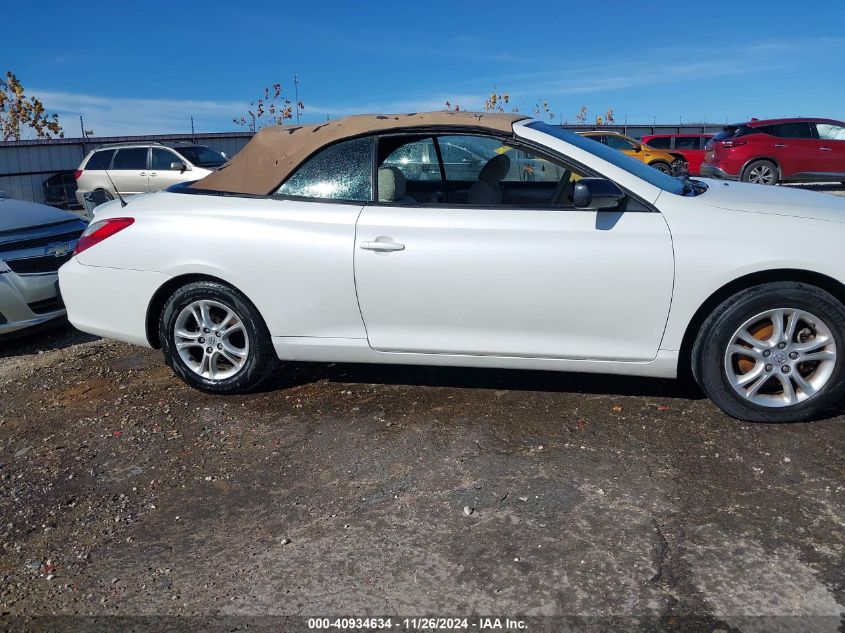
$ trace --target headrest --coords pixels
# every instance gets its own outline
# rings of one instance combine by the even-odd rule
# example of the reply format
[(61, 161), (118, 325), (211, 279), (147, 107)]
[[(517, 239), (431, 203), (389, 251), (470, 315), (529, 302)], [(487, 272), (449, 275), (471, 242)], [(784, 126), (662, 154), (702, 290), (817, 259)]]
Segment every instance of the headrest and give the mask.
[(400, 170), (394, 166), (384, 166), (378, 169), (378, 201), (387, 202), (399, 200), (405, 195), (406, 183), (404, 176)]
[(490, 159), (481, 170), (479, 174), (479, 180), (492, 184), (497, 184), (505, 178), (510, 168), (510, 160), (508, 156), (504, 154), (499, 154)]

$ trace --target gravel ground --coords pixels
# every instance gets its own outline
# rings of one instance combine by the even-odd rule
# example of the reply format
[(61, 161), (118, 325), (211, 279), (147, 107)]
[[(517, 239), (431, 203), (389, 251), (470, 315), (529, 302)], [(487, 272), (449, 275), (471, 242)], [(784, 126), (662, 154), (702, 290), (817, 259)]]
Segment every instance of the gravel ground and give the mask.
[(284, 364), (257, 394), (220, 398), (193, 391), (174, 378), (158, 352), (89, 337), (66, 327), (0, 347), (0, 613), (9, 630), (111, 630), (132, 628), (117, 616), (138, 616), (139, 630), (252, 630), (304, 630), (305, 620), (247, 620), (255, 616), (464, 615), (531, 616), (529, 630), (617, 630), (749, 631), (842, 631), (845, 620), (845, 406), (814, 423), (786, 425), (746, 424), (728, 419), (707, 400), (674, 382), (546, 373), (385, 366)]
[[(309, 630), (305, 616), (393, 616), (393, 628), (422, 631), (424, 623), (403, 621), (405, 616), (498, 616), (504, 630), (522, 630), (504, 619), (523, 620), (528, 630), (577, 631), (825, 632), (845, 631), (845, 402), (814, 423), (789, 425), (742, 424), (725, 417), (697, 392), (676, 382), (545, 373), (411, 367), (284, 364), (258, 393), (222, 399), (193, 391), (174, 378), (158, 352), (98, 339), (66, 326), (0, 345), (0, 630), (168, 631)], [(801, 185), (814, 190), (845, 196), (841, 186)], [(484, 621), (470, 618), (468, 628), (484, 629)]]

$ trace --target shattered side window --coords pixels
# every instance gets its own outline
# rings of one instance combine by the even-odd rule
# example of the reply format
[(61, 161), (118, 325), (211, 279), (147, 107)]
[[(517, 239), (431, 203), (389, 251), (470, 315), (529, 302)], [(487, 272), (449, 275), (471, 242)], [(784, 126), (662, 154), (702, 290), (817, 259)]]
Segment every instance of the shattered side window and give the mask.
[(364, 202), (372, 200), (372, 185), (373, 147), (371, 138), (361, 138), (338, 143), (322, 150), (302, 164), (276, 192), (276, 194), (311, 198)]

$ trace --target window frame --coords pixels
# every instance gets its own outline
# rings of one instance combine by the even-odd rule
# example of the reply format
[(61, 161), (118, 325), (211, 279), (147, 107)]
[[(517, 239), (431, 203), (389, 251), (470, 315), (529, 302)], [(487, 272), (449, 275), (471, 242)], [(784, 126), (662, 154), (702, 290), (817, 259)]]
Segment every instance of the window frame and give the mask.
[[(320, 147), (310, 154), (297, 165), (295, 169), (291, 171), (285, 179), (277, 184), (273, 192), (265, 195), (256, 195), (246, 194), (252, 197), (264, 197), (272, 199), (311, 202), (321, 202), (325, 204), (341, 204), (362, 206), (371, 202), (377, 198), (375, 168), (377, 160), (377, 146), (374, 133), (370, 132), (337, 140)], [(366, 138), (370, 140), (371, 163), (370, 168), (370, 200), (348, 200), (332, 198), (322, 198), (278, 193), (278, 189), (295, 176), (297, 172), (313, 158), (322, 152), (343, 143)], [(240, 195), (235, 192), (230, 195)]]
[(164, 146), (157, 146), (155, 147), (150, 147), (148, 157), (148, 169), (162, 171), (180, 171), (178, 170), (172, 170), (169, 166), (165, 169), (159, 168), (153, 168), (153, 153), (157, 150), (165, 151), (176, 157), (177, 160), (171, 160), (171, 162), (181, 162), (187, 166), (191, 164), (186, 158), (180, 155), (175, 151), (168, 147)]
[[(642, 144), (635, 140), (619, 134), (614, 134), (606, 134), (603, 143), (604, 144), (612, 149), (623, 152), (628, 151), (638, 152), (637, 148), (642, 152)], [(622, 149), (615, 147), (608, 141), (612, 138), (630, 145), (627, 149)]]
[[(787, 122), (775, 124), (773, 132), (777, 132), (777, 134), (773, 134), (774, 138), (791, 140), (795, 141), (800, 140), (806, 141), (811, 140), (819, 140), (818, 134), (815, 121), (789, 121)], [(806, 125), (810, 133), (810, 137), (781, 136), (779, 132), (782, 127), (788, 125)]]
[[(668, 149), (674, 150), (676, 149), (680, 151), (693, 151), (701, 149), (701, 140), (703, 137), (699, 135), (680, 134), (678, 135), (673, 135), (671, 138), (671, 147)], [(692, 139), (696, 140), (695, 147), (687, 147), (677, 148), (677, 138)]]
[[(640, 141), (643, 144), (660, 151), (668, 151), (674, 148), (674, 137), (672, 136), (656, 135), (647, 142)], [(668, 146), (664, 147), (666, 148), (653, 145), (653, 141), (666, 141)]]
[[(439, 136), (478, 136), (498, 139), (513, 147), (527, 151), (541, 158), (559, 163), (568, 168), (579, 171), (590, 177), (598, 177), (610, 180), (624, 191), (628, 199), (622, 212), (640, 212), (661, 213), (654, 205), (614, 180), (571, 158), (560, 154), (541, 144), (510, 134), (500, 134), (484, 128), (450, 126), (446, 127), (407, 128), (397, 131), (374, 131), (341, 139), (322, 146), (310, 154), (297, 166), (297, 170), (320, 151), (340, 143), (360, 138), (370, 138), (372, 145), (372, 160), (370, 172), (371, 194), (369, 201), (356, 201), (309, 197), (275, 193), (257, 194), (213, 190), (187, 187), (190, 183), (178, 183), (168, 188), (171, 192), (192, 195), (210, 195), (222, 197), (236, 197), (285, 201), (309, 202), (363, 206), (372, 205), (401, 208), (448, 208), (453, 211), (486, 209), (491, 212), (521, 210), (593, 212), (591, 210), (572, 207), (527, 204), (475, 205), (465, 203), (448, 207), (442, 203), (420, 202), (412, 204), (401, 202), (386, 202), (377, 200), (378, 142), (381, 137), (392, 136), (430, 136), (435, 138)], [(293, 170), (287, 179), (276, 184), (276, 190), (297, 171)], [(637, 208), (627, 208), (632, 201)], [(442, 156), (437, 156), (442, 167)]]
[[(659, 212), (654, 206), (615, 181), (576, 161), (552, 151), (544, 146), (512, 135), (498, 134), (485, 130), (454, 128), (438, 129), (421, 133), (434, 138), (436, 147), (439, 147), (437, 140), (438, 136), (473, 136), (493, 138), (515, 149), (526, 151), (539, 158), (556, 163), (571, 171), (578, 171), (584, 173), (586, 177), (598, 177), (611, 180), (624, 191), (628, 199), (622, 212)], [(460, 203), (452, 205), (435, 202), (419, 202), (413, 203), (377, 200), (377, 181), (374, 181), (374, 200), (365, 204), (394, 208), (409, 208), (442, 209), (447, 208), (455, 211), (484, 209), (492, 212), (520, 210), (593, 212), (593, 210), (579, 208), (572, 206), (558, 206), (535, 204), (505, 204), (493, 205)], [(395, 133), (387, 132), (373, 134), (376, 138), (401, 136), (420, 137), (420, 131), (403, 130)], [(627, 209), (632, 201), (641, 208)], [(378, 165), (376, 163), (373, 176), (377, 178)], [(375, 161), (378, 162), (378, 146), (376, 144)], [(442, 157), (438, 155), (442, 171), (443, 167)], [(450, 182), (443, 177), (442, 183)]]
[[(447, 182), (445, 171), (445, 164), (443, 160), (442, 153), (436, 134), (418, 134), (401, 132), (394, 134), (375, 134), (376, 141), (374, 152), (374, 158), (375, 164), (374, 169), (375, 187), (377, 188), (377, 174), (380, 167), (378, 163), (379, 153), (380, 149), (379, 142), (381, 138), (389, 137), (394, 138), (402, 136), (416, 137), (417, 141), (431, 140), (438, 163), (438, 171), (440, 175), (440, 182), (443, 183)], [(373, 199), (377, 202), (377, 189), (375, 189)], [(406, 144), (403, 144), (394, 149), (394, 152), (399, 149)], [(432, 180), (424, 182), (437, 182)], [(410, 181), (413, 182), (422, 182), (424, 181)]]
[[(110, 147), (100, 149), (96, 149), (86, 163), (84, 168), (85, 170), (98, 171), (111, 170), (112, 162), (118, 148)], [(90, 163), (95, 160), (95, 157), (99, 154), (105, 154), (106, 152), (110, 152), (110, 156), (109, 156), (105, 167), (89, 167)]]
[[(114, 154), (112, 155), (111, 162), (110, 171), (135, 171), (139, 169), (143, 171), (149, 170), (150, 160), (150, 146), (129, 146), (127, 147), (121, 147), (115, 148)], [(121, 151), (136, 150), (138, 149), (145, 150), (146, 156), (144, 166), (137, 168), (115, 168), (115, 160)]]
[(842, 129), (845, 129), (845, 123), (841, 122), (830, 121), (824, 120), (817, 120), (812, 122), (812, 125), (815, 131), (815, 139), (825, 142), (845, 142), (845, 138), (841, 139), (837, 138), (833, 139), (822, 138), (818, 130), (818, 125), (826, 125), (830, 127), (834, 127)]

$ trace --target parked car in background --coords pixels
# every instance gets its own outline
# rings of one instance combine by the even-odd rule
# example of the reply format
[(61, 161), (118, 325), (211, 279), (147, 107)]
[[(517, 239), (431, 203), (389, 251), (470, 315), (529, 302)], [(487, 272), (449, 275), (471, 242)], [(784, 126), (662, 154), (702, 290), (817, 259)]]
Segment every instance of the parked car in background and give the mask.
[[(384, 164), (395, 166), (401, 170), (406, 179), (412, 182), (421, 180), (440, 181), (442, 177), (440, 170), (441, 163), (451, 179), (457, 181), (475, 181), (481, 170), (490, 159), (499, 154), (506, 154), (511, 162), (505, 180), (509, 182), (526, 181), (551, 181), (557, 184), (563, 175), (563, 171), (557, 166), (531, 153), (524, 150), (506, 146), (496, 139), (473, 136), (439, 138), (431, 137), (403, 145), (390, 155)], [(438, 152), (442, 160), (438, 160)]]
[(0, 338), (57, 322), (65, 316), (65, 310), (58, 289), (58, 268), (70, 259), (77, 242), (88, 224), (77, 215), (40, 204), (10, 199), (0, 194)]
[(782, 182), (845, 182), (845, 122), (828, 119), (801, 118), (754, 120), (744, 123), (727, 126), (708, 142), (704, 163), (701, 168), (702, 175), (711, 177), (770, 185)]
[(225, 163), (229, 159), (223, 153), (203, 145), (175, 143), (165, 144), (154, 142), (131, 142), (101, 146), (86, 155), (75, 174), (77, 189), (76, 195), (79, 203), (84, 206), (84, 195), (91, 192), (100, 192), (108, 199), (115, 199), (118, 192), (125, 197), (145, 192), (161, 190), (177, 183), (202, 178)]
[(43, 184), (44, 196), (44, 200), (46, 204), (63, 210), (82, 210), (85, 208), (80, 203), (76, 196), (77, 186), (74, 171), (61, 171), (45, 179)]
[(688, 169), (686, 160), (682, 154), (665, 150), (657, 149), (621, 133), (609, 131), (585, 131), (580, 134), (609, 146), (664, 173), (672, 175), (685, 175)]
[[(276, 360), (447, 365), (609, 373), (670, 378), (689, 371), (715, 403), (737, 418), (769, 422), (806, 420), (830, 408), (845, 391), (845, 259), (833, 256), (845, 241), (845, 199), (819, 193), (671, 177), (604, 145), (556, 126), (516, 114), (443, 112), (353, 117), (298, 128), (264, 127), (230, 163), (202, 180), (120, 203), (106, 203), (80, 240), (74, 257), (61, 268), (60, 277), (71, 323), (83, 331), (162, 349), (167, 363), (185, 383), (214, 394), (252, 389), (271, 372)], [(437, 166), (424, 174), (400, 160), (421, 142), (465, 148), (495, 148), (476, 175), (446, 160), (442, 151), (427, 155)], [(541, 157), (561, 170), (559, 180), (524, 180), (509, 169), (516, 150)]]
[(682, 155), (688, 163), (688, 171), (690, 175), (700, 175), (700, 167), (704, 160), (706, 143), (712, 138), (714, 134), (656, 134), (643, 136), (641, 141), (654, 149), (669, 150)]

